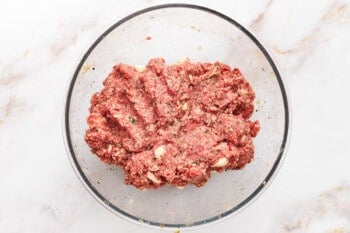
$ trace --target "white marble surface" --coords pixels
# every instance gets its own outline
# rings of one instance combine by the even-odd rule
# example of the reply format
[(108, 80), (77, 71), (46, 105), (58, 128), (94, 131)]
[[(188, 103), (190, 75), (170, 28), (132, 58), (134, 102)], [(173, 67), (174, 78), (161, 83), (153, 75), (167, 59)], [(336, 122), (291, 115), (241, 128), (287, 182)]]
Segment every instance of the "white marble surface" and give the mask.
[[(62, 106), (67, 84), (80, 57), (96, 37), (115, 21), (132, 12), (145, 7), (168, 2), (157, 0), (90, 1), (2, 0), (0, 4), (0, 187), (0, 232), (88, 232), (159, 232), (163, 231), (141, 227), (113, 215), (96, 202), (83, 187), (71, 168), (63, 144), (61, 129)], [(236, 19), (249, 28), (266, 44), (277, 60), (288, 84), (293, 110), (292, 137), (286, 159), (276, 179), (260, 198), (241, 213), (218, 223), (202, 227), (188, 232), (236, 232), (297, 233), (302, 232), (319, 233), (350, 233), (350, 146), (348, 133), (350, 129), (350, 1), (340, 0), (257, 0), (214, 1), (191, 1), (212, 8)]]

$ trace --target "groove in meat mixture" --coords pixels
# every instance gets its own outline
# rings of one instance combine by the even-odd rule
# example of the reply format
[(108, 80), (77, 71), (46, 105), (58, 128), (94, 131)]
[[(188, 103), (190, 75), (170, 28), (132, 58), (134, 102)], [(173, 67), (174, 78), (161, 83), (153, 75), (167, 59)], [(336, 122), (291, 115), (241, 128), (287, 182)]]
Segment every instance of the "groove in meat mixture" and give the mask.
[(258, 121), (249, 121), (254, 109), (253, 103), (255, 95), (251, 87), (238, 69), (232, 69), (227, 65), (217, 62), (213, 64), (207, 63), (192, 62), (188, 59), (179, 64), (166, 65), (164, 59), (156, 58), (150, 60), (145, 68), (121, 64), (115, 65), (105, 81), (102, 91), (94, 94), (91, 100), (90, 114), (87, 120), (89, 127), (84, 138), (93, 151), (104, 162), (122, 167), (125, 173), (125, 183), (141, 189), (156, 188), (166, 184), (182, 187), (188, 184), (203, 186), (208, 180), (212, 171), (224, 172), (224, 170), (241, 169), (253, 159), (254, 152), (253, 139), (257, 134), (260, 128)]

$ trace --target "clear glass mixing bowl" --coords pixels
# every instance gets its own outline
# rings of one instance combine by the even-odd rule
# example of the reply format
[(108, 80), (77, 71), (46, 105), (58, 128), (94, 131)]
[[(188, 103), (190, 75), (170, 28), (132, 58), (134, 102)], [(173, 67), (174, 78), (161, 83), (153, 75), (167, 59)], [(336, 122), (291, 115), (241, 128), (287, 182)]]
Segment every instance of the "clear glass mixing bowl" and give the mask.
[[(93, 196), (110, 211), (126, 218), (149, 225), (172, 227), (193, 226), (211, 222), (236, 212), (253, 200), (264, 188), (275, 174), (281, 162), (286, 144), (289, 126), (289, 110), (286, 93), (279, 71), (267, 51), (255, 37), (240, 24), (228, 17), (210, 9), (194, 5), (180, 4), (170, 4), (148, 8), (132, 14), (122, 19), (111, 27), (94, 42), (80, 61), (69, 87), (65, 109), (65, 139), (69, 155), (76, 173)], [(239, 67), (254, 89), (257, 97), (255, 102), (256, 110), (252, 118), (260, 120), (261, 130), (255, 140), (255, 159), (242, 170), (230, 171), (219, 174), (214, 174), (207, 184), (201, 188), (189, 186), (182, 190), (172, 187), (163, 187), (157, 190), (140, 191), (132, 186), (125, 185), (123, 171), (119, 167), (103, 164), (90, 150), (83, 137), (87, 126), (86, 120), (91, 96), (102, 88), (102, 82), (117, 62), (138, 65), (146, 64), (149, 58), (163, 57), (168, 64), (176, 62), (180, 57), (187, 57), (194, 61), (211, 62), (220, 61), (234, 67)]]

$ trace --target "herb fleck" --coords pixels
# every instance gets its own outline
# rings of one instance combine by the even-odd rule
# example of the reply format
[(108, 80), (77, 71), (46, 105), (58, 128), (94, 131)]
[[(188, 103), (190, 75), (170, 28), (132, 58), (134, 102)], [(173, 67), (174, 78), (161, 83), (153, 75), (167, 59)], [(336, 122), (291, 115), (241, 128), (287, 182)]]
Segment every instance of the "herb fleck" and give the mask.
[(136, 124), (136, 119), (133, 117), (129, 117), (129, 119), (132, 124)]

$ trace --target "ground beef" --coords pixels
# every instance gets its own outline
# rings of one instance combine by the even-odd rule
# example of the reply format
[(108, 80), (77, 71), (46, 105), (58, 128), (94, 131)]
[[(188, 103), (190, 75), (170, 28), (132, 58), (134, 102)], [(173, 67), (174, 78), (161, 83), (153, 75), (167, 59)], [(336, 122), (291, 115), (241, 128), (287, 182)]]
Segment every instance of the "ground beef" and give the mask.
[(252, 138), (256, 136), (260, 128), (258, 121), (249, 121), (254, 109), (253, 103), (255, 96), (251, 87), (239, 71), (219, 62), (213, 63), (191, 62), (187, 59), (177, 64), (171, 65), (166, 65), (164, 59), (160, 58), (150, 59), (146, 67), (137, 67), (124, 64), (115, 65), (105, 81), (102, 91), (94, 94), (91, 100), (90, 114), (87, 120), (89, 127), (84, 138), (93, 151), (104, 162), (122, 167), (125, 173), (125, 183), (141, 189), (156, 188), (166, 184), (182, 187), (188, 184), (203, 186), (209, 179), (212, 171), (222, 172), (229, 169), (241, 169), (252, 160), (254, 153), (254, 147)]

